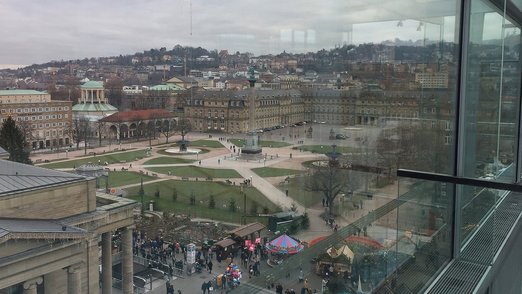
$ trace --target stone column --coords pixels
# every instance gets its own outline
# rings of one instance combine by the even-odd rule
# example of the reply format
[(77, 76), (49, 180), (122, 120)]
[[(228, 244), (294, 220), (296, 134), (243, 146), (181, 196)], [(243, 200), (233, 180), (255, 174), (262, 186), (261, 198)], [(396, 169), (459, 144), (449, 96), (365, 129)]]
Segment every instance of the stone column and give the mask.
[(67, 292), (68, 294), (72, 294), (81, 293), (81, 281), (80, 270), (81, 266), (82, 265), (78, 264), (76, 265), (72, 265), (67, 268)]
[(132, 240), (132, 227), (128, 227), (123, 230), (121, 243), (122, 245), (122, 289), (124, 294), (133, 294), (133, 263)]
[(102, 234), (102, 294), (108, 294), (112, 293), (112, 237), (111, 232), (107, 232)]
[(42, 283), (43, 279), (42, 277), (37, 277), (37, 278), (29, 280), (23, 283), (23, 294), (37, 294), (37, 285)]
[(67, 293), (66, 290), (67, 292), (66, 284), (67, 286), (66, 277), (66, 272), (62, 269), (48, 273), (43, 276), (44, 282), (44, 293), (53, 293), (62, 294)]

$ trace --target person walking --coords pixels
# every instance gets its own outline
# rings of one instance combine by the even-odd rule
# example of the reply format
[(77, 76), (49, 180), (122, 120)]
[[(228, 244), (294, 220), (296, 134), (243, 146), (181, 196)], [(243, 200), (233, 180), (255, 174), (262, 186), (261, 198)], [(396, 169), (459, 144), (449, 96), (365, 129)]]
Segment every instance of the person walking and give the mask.
[(203, 294), (206, 294), (207, 292), (207, 283), (204, 281), (201, 286), (201, 290), (203, 291)]
[(210, 259), (207, 265), (208, 269), (208, 270), (211, 275), (212, 272), (213, 264), (211, 260)]

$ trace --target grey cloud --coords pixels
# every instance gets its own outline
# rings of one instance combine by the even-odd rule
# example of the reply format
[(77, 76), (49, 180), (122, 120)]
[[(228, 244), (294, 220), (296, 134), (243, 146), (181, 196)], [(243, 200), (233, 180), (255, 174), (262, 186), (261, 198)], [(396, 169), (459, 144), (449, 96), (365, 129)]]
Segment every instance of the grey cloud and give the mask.
[[(56, 59), (72, 59), (96, 56), (106, 56), (132, 53), (162, 46), (171, 47), (177, 44), (205, 47), (209, 49), (227, 49), (231, 51), (249, 51), (255, 53), (276, 53), (282, 50), (305, 51), (331, 47), (343, 41), (343, 34), (357, 27), (351, 25), (382, 20), (416, 19), (437, 14), (449, 15), (456, 6), (453, 0), (429, 1), (407, 0), (389, 1), (367, 0), (356, 0), (342, 1), (338, 0), (252, 1), (229, 0), (225, 1), (192, 0), (193, 33), (190, 37), (190, 0), (110, 0), (75, 1), (59, 0), (40, 1), (18, 0), (5, 0), (0, 3), (0, 35), (2, 42), (0, 49), (0, 64), (28, 64)], [(418, 35), (415, 31), (408, 35), (388, 27), (377, 29), (375, 25), (372, 32), (366, 29), (354, 30), (353, 40), (376, 42), (396, 38), (413, 38)], [(298, 31), (293, 42), (285, 42), (282, 38), (282, 30), (289, 32)], [(314, 30), (314, 42), (300, 42), (308, 39), (303, 31)]]

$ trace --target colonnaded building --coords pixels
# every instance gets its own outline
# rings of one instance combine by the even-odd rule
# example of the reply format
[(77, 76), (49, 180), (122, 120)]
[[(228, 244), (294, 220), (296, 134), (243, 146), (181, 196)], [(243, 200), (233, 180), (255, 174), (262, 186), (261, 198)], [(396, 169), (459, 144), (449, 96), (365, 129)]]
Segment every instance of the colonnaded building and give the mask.
[(112, 238), (115, 231), (121, 232), (121, 242), (120, 253), (122, 264), (123, 293), (132, 293), (133, 275), (132, 240), (133, 210), (138, 204), (134, 201), (97, 192), (95, 188), (95, 178), (87, 178), (79, 175), (31, 166), (0, 159), (0, 294), (21, 293), (27, 294), (46, 293), (100, 293), (100, 285), (104, 293), (109, 293), (112, 286), (112, 263), (113, 253)]

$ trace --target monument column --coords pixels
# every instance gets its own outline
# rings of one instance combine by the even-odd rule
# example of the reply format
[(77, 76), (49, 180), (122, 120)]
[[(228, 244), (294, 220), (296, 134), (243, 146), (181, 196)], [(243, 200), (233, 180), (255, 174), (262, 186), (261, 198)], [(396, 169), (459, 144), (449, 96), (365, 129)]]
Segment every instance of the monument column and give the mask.
[(108, 294), (112, 293), (112, 232), (107, 232), (102, 234), (102, 294)]
[(122, 289), (124, 294), (133, 294), (133, 263), (132, 240), (132, 227), (126, 227), (123, 231), (121, 240), (122, 244)]
[(23, 294), (37, 294), (37, 285), (42, 283), (43, 279), (42, 277), (37, 277), (37, 278), (29, 280), (23, 283)]

